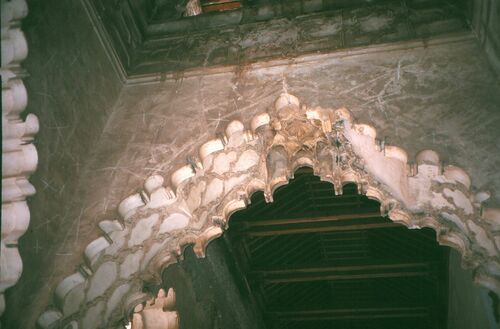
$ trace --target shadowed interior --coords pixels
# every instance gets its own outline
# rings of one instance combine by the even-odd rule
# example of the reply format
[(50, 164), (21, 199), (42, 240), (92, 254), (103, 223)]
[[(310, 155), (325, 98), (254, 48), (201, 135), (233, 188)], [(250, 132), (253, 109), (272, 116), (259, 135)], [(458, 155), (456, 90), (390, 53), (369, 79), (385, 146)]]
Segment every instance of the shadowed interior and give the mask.
[(288, 184), (275, 191), (273, 203), (266, 203), (262, 192), (256, 192), (251, 198), (251, 203), (247, 208), (232, 214), (227, 232), (208, 246), (206, 259), (197, 259), (191, 246), (187, 248), (182, 261), (167, 268), (163, 273), (163, 289), (173, 287), (177, 293), (181, 329), (223, 328), (242, 329), (306, 329), (328, 328), (351, 329), (447, 329), (448, 289), (448, 248), (439, 246), (433, 230), (428, 228), (411, 230), (380, 215), (380, 204), (358, 193), (356, 184), (344, 185), (342, 195), (335, 195), (333, 185), (322, 181), (308, 168), (300, 168)]
[(410, 230), (380, 215), (379, 203), (357, 193), (357, 187), (353, 184), (344, 186), (343, 195), (334, 195), (333, 184), (321, 181), (307, 168), (300, 168), (291, 183), (275, 191), (273, 203), (265, 204), (263, 193), (259, 192), (254, 194), (247, 209), (235, 213), (231, 218), (228, 236), (238, 261), (265, 320), (266, 328), (354, 328), (365, 329), (386, 328), (446, 328), (447, 264), (448, 249), (439, 246), (431, 229)]

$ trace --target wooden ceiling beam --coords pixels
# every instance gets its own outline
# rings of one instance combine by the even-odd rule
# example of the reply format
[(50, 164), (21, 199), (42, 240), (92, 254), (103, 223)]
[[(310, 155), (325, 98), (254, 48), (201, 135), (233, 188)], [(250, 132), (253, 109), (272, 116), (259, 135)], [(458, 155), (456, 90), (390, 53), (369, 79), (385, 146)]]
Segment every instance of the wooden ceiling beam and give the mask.
[(356, 280), (377, 279), (390, 278), (413, 277), (422, 277), (427, 276), (433, 273), (429, 271), (409, 271), (407, 272), (399, 272), (377, 273), (351, 274), (334, 274), (312, 275), (308, 275), (293, 277), (285, 277), (263, 278), (266, 283), (287, 283), (306, 282), (323, 281)]
[(417, 268), (428, 268), (437, 262), (417, 262), (415, 263), (404, 263), (382, 264), (372, 264), (349, 266), (321, 267), (292, 268), (284, 269), (273, 269), (255, 270), (250, 272), (251, 275), (268, 275), (291, 274), (309, 273), (328, 272), (357, 272), (362, 271), (385, 270), (394, 269)]
[(374, 307), (352, 308), (315, 309), (311, 309), (280, 310), (268, 311), (266, 313), (278, 316), (284, 316), (286, 317), (296, 315), (307, 315), (330, 314), (346, 314), (353, 313), (357, 314), (370, 313), (391, 313), (414, 312), (424, 312), (428, 311), (428, 307), (422, 306), (408, 306), (404, 307)]
[(300, 321), (336, 320), (354, 320), (377, 319), (402, 318), (406, 318), (410, 319), (415, 318), (429, 317), (430, 313), (427, 307), (401, 307), (393, 308), (371, 308), (335, 309), (313, 310), (280, 311), (266, 312), (266, 315), (275, 320), (291, 322)]
[[(403, 225), (392, 222), (388, 222), (386, 223), (378, 223), (364, 224), (350, 225), (328, 226), (319, 226), (309, 225), (308, 227), (296, 228), (277, 228), (270, 230), (252, 231), (248, 231), (238, 232), (238, 233), (254, 237), (259, 236), (269, 236), (280, 235), (297, 234), (316, 233), (337, 232), (344, 231), (367, 230), (389, 228), (399, 228)], [(311, 222), (313, 224), (317, 223)]]
[(346, 214), (318, 217), (293, 218), (281, 219), (257, 220), (246, 220), (244, 224), (247, 227), (259, 227), (277, 225), (302, 224), (300, 223), (320, 223), (336, 221), (361, 219), (380, 218), (381, 216), (380, 212), (376, 211), (378, 212), (362, 213)]

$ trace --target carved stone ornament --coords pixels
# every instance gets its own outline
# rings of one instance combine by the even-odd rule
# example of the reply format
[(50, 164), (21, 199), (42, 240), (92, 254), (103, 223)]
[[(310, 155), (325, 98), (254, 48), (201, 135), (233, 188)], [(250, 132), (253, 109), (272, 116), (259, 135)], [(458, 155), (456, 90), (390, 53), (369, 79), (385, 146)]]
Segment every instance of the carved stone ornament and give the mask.
[(28, 13), (27, 3), (23, 0), (1, 0), (1, 67), (0, 71), (2, 87), (2, 199), (0, 253), (0, 316), (5, 309), (4, 291), (15, 284), (21, 276), (23, 266), (18, 247), (18, 240), (27, 230), (30, 219), (30, 212), (25, 198), (35, 194), (35, 189), (28, 180), (29, 176), (35, 171), (38, 161), (37, 150), (31, 142), (38, 131), (39, 125), (37, 117), (32, 114), (28, 114), (23, 122), (20, 115), (25, 109), (27, 105), (27, 93), (21, 77), (25, 74), (20, 63), (26, 58), (28, 50), (26, 39), (21, 29), (21, 21)]
[(400, 148), (377, 142), (375, 129), (368, 125), (355, 123), (350, 112), (343, 108), (339, 109), (309, 108), (301, 105), (296, 97), (283, 93), (277, 100), (272, 111), (255, 116), (251, 121), (249, 131), (239, 120), (229, 123), (224, 136), (209, 141), (202, 145), (197, 156), (191, 155), (189, 163), (171, 174), (169, 187), (161, 176), (152, 176), (144, 183), (144, 190), (123, 200), (118, 210), (123, 219), (99, 223), (104, 236), (90, 243), (85, 252), (85, 260), (80, 271), (63, 280), (56, 289), (56, 308), (48, 310), (40, 316), (38, 323), (41, 328), (62, 328), (75, 320), (80, 328), (118, 328), (123, 318), (148, 297), (142, 291), (143, 282), (150, 281), (159, 283), (162, 270), (179, 260), (186, 246), (192, 244), (197, 255), (204, 258), (207, 244), (222, 234), (232, 213), (246, 207), (252, 194), (258, 190), (264, 191), (267, 200), (272, 201), (273, 190), (287, 183), (298, 167), (309, 165), (322, 180), (333, 182), (337, 194), (342, 194), (342, 186), (348, 183), (356, 183), (360, 193), (380, 202), (382, 214), (413, 229), (425, 227), (434, 228), (438, 242), (458, 250), (462, 254), (463, 266), (474, 269), (474, 278), (477, 283), (500, 294), (500, 209), (482, 209), (481, 203), (488, 197), (487, 193), (472, 194), (470, 190), (471, 182), (467, 172), (455, 166), (441, 167), (437, 153), (429, 150), (420, 152), (416, 157), (415, 164), (409, 164), (406, 152)]

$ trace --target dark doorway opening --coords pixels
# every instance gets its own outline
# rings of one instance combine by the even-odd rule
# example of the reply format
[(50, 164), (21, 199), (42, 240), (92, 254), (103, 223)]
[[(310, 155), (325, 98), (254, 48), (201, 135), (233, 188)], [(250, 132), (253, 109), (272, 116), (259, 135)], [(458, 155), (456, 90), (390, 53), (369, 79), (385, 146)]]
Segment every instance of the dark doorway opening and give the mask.
[(251, 199), (251, 204), (231, 217), (227, 238), (233, 250), (237, 261), (262, 314), (267, 329), (318, 329), (322, 328), (355, 329), (446, 329), (447, 297), (448, 248), (438, 246), (433, 229), (421, 229), (411, 230), (380, 215), (380, 203), (357, 193), (357, 187), (354, 183), (344, 186), (342, 195), (335, 195), (333, 185), (314, 176), (310, 168), (301, 168), (295, 174), (295, 178), (274, 193), (274, 203), (266, 204), (262, 192), (255, 193)]
[(163, 271), (163, 285), (165, 289), (172, 287), (176, 290), (181, 329), (332, 329), (447, 329), (448, 283), (448, 248), (439, 246), (433, 230), (428, 228), (411, 230), (380, 215), (380, 204), (358, 193), (356, 184), (344, 185), (342, 195), (335, 195), (333, 185), (314, 176), (310, 168), (300, 168), (288, 185), (279, 188), (274, 194), (274, 203), (266, 203), (262, 191), (251, 196), (251, 203), (247, 208), (231, 215), (227, 232), (208, 246), (206, 259), (197, 259), (191, 247), (187, 248), (182, 261)]

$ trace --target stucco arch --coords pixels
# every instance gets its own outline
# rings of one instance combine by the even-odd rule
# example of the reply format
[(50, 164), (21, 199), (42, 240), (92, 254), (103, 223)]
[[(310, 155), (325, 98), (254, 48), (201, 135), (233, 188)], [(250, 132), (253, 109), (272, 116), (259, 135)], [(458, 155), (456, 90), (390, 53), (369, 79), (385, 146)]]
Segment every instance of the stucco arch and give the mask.
[(442, 167), (438, 155), (429, 149), (416, 155), (415, 164), (410, 164), (405, 150), (376, 140), (376, 130), (368, 125), (356, 123), (348, 109), (309, 108), (300, 104), (297, 98), (289, 94), (282, 94), (276, 101), (274, 109), (253, 117), (248, 130), (240, 121), (233, 121), (226, 128), (225, 135), (209, 141), (201, 146), (197, 155), (189, 158), (188, 163), (172, 173), (168, 187), (162, 176), (153, 176), (146, 180), (143, 191), (122, 200), (118, 210), (123, 219), (100, 222), (103, 236), (91, 242), (85, 250), (84, 261), (79, 270), (62, 281), (55, 290), (54, 307), (43, 313), (37, 323), (42, 328), (112, 328), (131, 312), (135, 306), (150, 297), (142, 291), (143, 281), (160, 281), (160, 271), (179, 260), (186, 245), (193, 244), (195, 253), (202, 258), (209, 242), (223, 234), (231, 213), (246, 207), (252, 192), (263, 190), (267, 200), (272, 201), (273, 190), (287, 183), (297, 167), (310, 166), (321, 179), (333, 183), (337, 193), (342, 193), (342, 186), (349, 182), (356, 183), (360, 192), (380, 202), (382, 213), (410, 228), (430, 227), (435, 229), (438, 242), (461, 251), (465, 267), (473, 268), (476, 282), (500, 294), (500, 209), (483, 209), (481, 202), (488, 198), (487, 193), (471, 193), (471, 179), (463, 169), (453, 166)]

